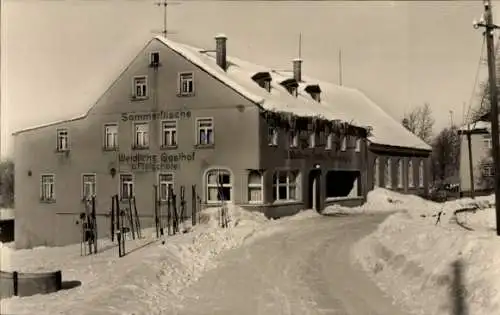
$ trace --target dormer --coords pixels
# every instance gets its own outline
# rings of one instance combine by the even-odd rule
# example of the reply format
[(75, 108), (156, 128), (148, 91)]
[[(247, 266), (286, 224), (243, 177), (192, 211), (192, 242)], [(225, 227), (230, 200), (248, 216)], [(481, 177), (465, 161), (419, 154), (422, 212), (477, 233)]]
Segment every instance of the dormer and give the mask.
[(252, 76), (252, 80), (253, 80), (261, 87), (265, 89), (269, 92), (271, 91), (271, 84), (272, 78), (269, 72), (259, 72)]
[(317, 84), (313, 84), (315, 85), (307, 85), (305, 89), (305, 93), (306, 91), (315, 101), (320, 102), (321, 102), (321, 90), (319, 85)]
[(287, 89), (288, 92), (292, 95), (296, 97), (298, 96), (298, 91), (299, 83), (293, 78), (289, 79), (287, 79), (281, 82), (280, 84)]

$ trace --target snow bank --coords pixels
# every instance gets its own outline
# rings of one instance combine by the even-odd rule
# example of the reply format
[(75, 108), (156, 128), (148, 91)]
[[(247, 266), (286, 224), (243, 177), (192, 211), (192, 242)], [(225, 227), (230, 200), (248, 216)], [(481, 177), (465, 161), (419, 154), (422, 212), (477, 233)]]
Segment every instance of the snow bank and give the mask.
[[(477, 207), (477, 213), (492, 213), (489, 209), (494, 201), (491, 196), (474, 199), (466, 198), (440, 204), (424, 200), (414, 196), (408, 196), (390, 193), (391, 199), (400, 201), (399, 208), (404, 210), (392, 215), (378, 227), (376, 231), (356, 244), (352, 252), (353, 256), (384, 290), (415, 314), (429, 315), (440, 314), (455, 314), (458, 301), (463, 301), (470, 314), (480, 315), (495, 314), (500, 308), (500, 258), (499, 239), (485, 233), (471, 232), (457, 225), (457, 216), (453, 215), (457, 209)], [(468, 214), (469, 222), (474, 222), (479, 226), (485, 219), (471, 220), (472, 214)], [(387, 208), (396, 210), (391, 201)], [(440, 212), (441, 220), (436, 224)], [(374, 193), (380, 196), (383, 192)], [(463, 214), (459, 213), (458, 220)]]
[(459, 209), (475, 207), (480, 208), (486, 208), (491, 207), (494, 203), (494, 196), (479, 197), (475, 199), (468, 198), (460, 199), (443, 203), (437, 203), (427, 200), (415, 195), (410, 195), (402, 194), (383, 188), (376, 188), (368, 193), (367, 200), (363, 205), (356, 207), (343, 207), (339, 205), (328, 206), (323, 212), (323, 214), (356, 214), (365, 213), (388, 212), (407, 212), (411, 216), (429, 215), (436, 214), (441, 210), (452, 213)]
[(181, 299), (180, 292), (200, 277), (202, 273), (216, 266), (216, 258), (225, 251), (279, 230), (279, 225), (259, 213), (252, 213), (233, 206), (229, 206), (229, 228), (220, 228), (218, 224), (219, 208), (205, 209), (200, 215), (202, 223), (194, 227), (186, 226), (191, 232), (168, 237), (163, 245), (153, 237), (154, 232), (150, 229), (144, 233), (145, 239), (126, 242), (126, 249), (129, 254), (122, 258), (118, 258), (117, 249), (108, 241), (101, 241), (100, 248), (109, 248), (97, 255), (80, 257), (80, 244), (55, 248), (41, 248), (30, 250), (16, 250), (2, 245), (2, 252), (8, 253), (10, 259), (7, 265), (2, 265), (2, 269), (13, 269), (26, 271), (62, 269), (64, 281), (81, 281), (82, 285), (74, 289), (61, 291), (48, 295), (39, 295), (21, 298), (15, 297), (1, 301), (2, 312), (20, 314), (55, 314), (70, 312), (74, 315), (81, 314), (97, 314), (107, 310), (111, 313), (159, 314), (172, 311), (176, 302)]
[(457, 213), (457, 220), (460, 224), (466, 228), (474, 231), (477, 233), (481, 233), (492, 234), (496, 233), (496, 216), (494, 207), (494, 200), (492, 200), (489, 206), (485, 206), (481, 207), (474, 211), (469, 211), (465, 212)]
[(344, 207), (337, 205), (328, 206), (323, 212), (323, 214), (341, 214), (368, 213), (383, 212), (406, 211), (419, 207), (434, 208), (435, 204), (432, 202), (427, 201), (417, 196), (411, 195), (404, 195), (382, 188), (376, 188), (368, 193), (366, 202), (362, 205), (357, 207)]

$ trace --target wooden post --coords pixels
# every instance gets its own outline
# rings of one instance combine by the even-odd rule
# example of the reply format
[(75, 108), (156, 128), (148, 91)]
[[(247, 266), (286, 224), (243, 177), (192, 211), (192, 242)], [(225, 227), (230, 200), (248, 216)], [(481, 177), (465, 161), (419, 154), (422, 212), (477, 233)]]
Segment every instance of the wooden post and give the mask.
[(133, 240), (135, 240), (135, 235), (134, 222), (132, 212), (132, 196), (129, 196), (128, 200), (129, 204), (129, 210), (127, 214), (128, 216), (130, 228), (130, 232), (131, 230)]
[(97, 254), (97, 243), (98, 237), (97, 226), (96, 209), (95, 196), (92, 196), (91, 203), (92, 201), (92, 218), (93, 224), (92, 228), (93, 232), (92, 234), (94, 246), (94, 254)]
[(172, 209), (173, 224), (172, 224), (173, 232), (174, 236), (178, 231), (178, 224), (179, 226), (178, 214), (176, 204), (176, 196), (174, 193), (173, 189), (171, 189), (172, 206), (171, 211)]
[(133, 199), (134, 215), (135, 216), (136, 230), (138, 238), (141, 239), (142, 237), (140, 221), (136, 205), (136, 198), (134, 195)]
[(154, 213), (155, 221), (156, 237), (159, 238), (159, 228), (160, 222), (159, 224), (158, 205), (158, 189), (157, 185), (153, 185), (154, 193), (153, 191), (154, 205)]
[(180, 212), (181, 210), (180, 217), (180, 223), (183, 223), (185, 219), (185, 186), (181, 186), (180, 189)]
[(114, 196), (112, 196), (112, 200), (111, 215), (111, 224), (110, 228), (111, 234), (111, 241), (114, 242), (114, 237), (115, 231), (114, 227), (115, 223), (115, 203)]
[(471, 136), (471, 132), (470, 127), (466, 135), (467, 136), (468, 148), (469, 167), (470, 177), (470, 188), (471, 198), (475, 200), (475, 191), (474, 174), (474, 170), (472, 153)]
[(192, 208), (191, 214), (192, 222), (192, 226), (194, 226), (197, 224), (196, 215), (197, 211), (196, 206), (197, 206), (196, 195), (196, 190), (195, 185), (192, 185), (192, 198), (191, 202)]
[(490, 0), (484, 0), (485, 33), (487, 46), (488, 68), (489, 86), (491, 126), (492, 152), (494, 168), (495, 207), (496, 219), (496, 232), (497, 236), (500, 236), (500, 151), (499, 126), (498, 91), (496, 73), (496, 67), (494, 41), (494, 30), (499, 28), (498, 26), (493, 24), (493, 20), (492, 5)]
[(89, 204), (88, 199), (86, 199), (85, 204), (87, 215), (87, 227), (85, 235), (86, 240), (88, 245), (89, 253), (90, 254), (92, 254), (92, 241), (91, 237), (92, 233), (92, 218), (91, 211), (88, 210)]
[(171, 234), (172, 236), (172, 218), (171, 207), (173, 190), (170, 189), (172, 188), (168, 188), (167, 207), (167, 228), (169, 237)]
[(124, 243), (123, 245), (124, 241), (123, 231), (121, 214), (122, 214), (119, 206), (119, 202), (118, 195), (115, 195), (116, 209), (116, 221), (118, 233), (117, 232), (117, 237), (119, 249), (119, 257), (122, 257), (124, 254), (124, 249), (123, 251)]

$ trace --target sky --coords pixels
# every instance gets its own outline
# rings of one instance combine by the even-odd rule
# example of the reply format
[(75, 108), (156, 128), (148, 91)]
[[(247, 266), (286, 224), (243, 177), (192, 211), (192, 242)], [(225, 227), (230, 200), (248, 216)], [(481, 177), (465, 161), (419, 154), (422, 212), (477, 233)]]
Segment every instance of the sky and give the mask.
[[(222, 32), (228, 36), (228, 54), (276, 69), (288, 69), (298, 54), (299, 33), (302, 33), (302, 46), (303, 72), (308, 76), (339, 83), (339, 51), (342, 51), (342, 85), (360, 89), (393, 117), (399, 120), (414, 107), (429, 103), (433, 111), (436, 122), (434, 131), (463, 121), (464, 104), (466, 110), (473, 94), (475, 78), (481, 50), (482, 38), (481, 31), (472, 28), (472, 21), (479, 18), (483, 10), (482, 1), (293, 1), (212, 1), (174, 0), (174, 4), (168, 7), (168, 28), (173, 32), (169, 37), (173, 40), (205, 48), (213, 48), (215, 35)], [(1, 55), (2, 157), (9, 157), (13, 151), (12, 132), (23, 128), (77, 116), (87, 111), (132, 58), (163, 25), (163, 11), (150, 0), (2, 0), (1, 41)], [(486, 79), (487, 68), (484, 63), (480, 68), (480, 80)], [(493, 5), (500, 7), (500, 3), (496, 0)]]

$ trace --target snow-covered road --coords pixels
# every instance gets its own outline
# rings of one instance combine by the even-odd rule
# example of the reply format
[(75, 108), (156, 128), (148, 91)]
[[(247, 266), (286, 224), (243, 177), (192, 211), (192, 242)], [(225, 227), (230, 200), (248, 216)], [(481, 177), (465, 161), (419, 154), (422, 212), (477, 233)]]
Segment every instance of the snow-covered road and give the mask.
[(242, 247), (228, 252), (220, 257), (220, 263), (218, 267), (207, 272), (203, 277), (184, 292), (184, 297), (176, 313), (193, 315), (210, 314), (224, 315), (229, 314), (249, 315), (282, 314), (335, 314), (364, 315), (389, 314), (393, 315), (404, 314), (400, 309), (392, 304), (392, 299), (385, 296), (381, 291), (352, 260), (351, 247), (356, 240), (373, 231), (376, 227), (387, 215), (359, 215), (340, 217), (315, 217), (288, 223), (292, 226), (285, 232), (275, 234)]

